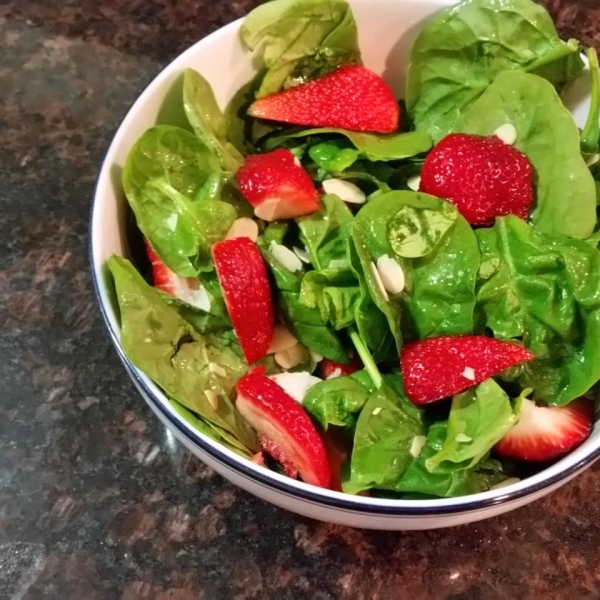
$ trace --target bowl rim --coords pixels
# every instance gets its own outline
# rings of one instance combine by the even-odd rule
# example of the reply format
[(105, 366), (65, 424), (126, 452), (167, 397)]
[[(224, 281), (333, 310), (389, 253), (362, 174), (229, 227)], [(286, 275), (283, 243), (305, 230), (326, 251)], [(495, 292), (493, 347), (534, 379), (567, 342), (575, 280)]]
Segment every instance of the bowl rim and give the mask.
[[(440, 498), (421, 500), (386, 499), (355, 496), (323, 489), (291, 479), (264, 468), (259, 468), (248, 460), (229, 451), (217, 442), (210, 441), (184, 420), (167, 409), (168, 399), (159, 390), (157, 394), (125, 354), (117, 334), (114, 330), (101, 293), (101, 284), (98, 274), (104, 266), (96, 263), (94, 255), (95, 242), (94, 227), (96, 208), (100, 202), (99, 189), (111, 165), (108, 161), (116, 141), (126, 121), (135, 111), (140, 100), (164, 77), (173, 69), (174, 62), (183, 62), (183, 57), (195, 53), (200, 45), (208, 45), (215, 37), (229, 34), (231, 30), (239, 30), (244, 18), (240, 18), (216, 30), (198, 41), (178, 55), (160, 70), (124, 112), (116, 127), (105, 152), (95, 182), (89, 220), (88, 249), (94, 295), (110, 338), (126, 371), (134, 382), (143, 392), (145, 398), (179, 435), (186, 439), (221, 465), (235, 472), (238, 476), (285, 496), (306, 502), (318, 507), (326, 507), (346, 512), (361, 513), (371, 516), (386, 517), (450, 516), (483, 511), (498, 506), (516, 502), (528, 496), (537, 495), (575, 476), (600, 458), (600, 444), (567, 468), (561, 469), (549, 476), (544, 476), (545, 472), (557, 466), (560, 461), (534, 475), (504, 488), (453, 498)], [(453, 5), (457, 0), (437, 0), (447, 5)], [(349, 0), (350, 4), (369, 0)], [(528, 484), (534, 477), (540, 480)]]

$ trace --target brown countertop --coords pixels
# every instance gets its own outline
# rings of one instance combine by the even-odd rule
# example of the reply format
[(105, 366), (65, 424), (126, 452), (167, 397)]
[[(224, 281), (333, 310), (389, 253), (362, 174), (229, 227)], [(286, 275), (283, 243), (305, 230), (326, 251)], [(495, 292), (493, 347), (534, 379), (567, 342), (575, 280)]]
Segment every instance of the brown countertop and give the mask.
[[(175, 443), (139, 397), (112, 349), (93, 299), (87, 259), (88, 216), (96, 172), (116, 126), (128, 107), (158, 71), (189, 45), (228, 22), (245, 14), (257, 0), (162, 0), (3, 0), (0, 4), (0, 221), (3, 233), (0, 240), (0, 381), (4, 382), (0, 402), (0, 597), (18, 600), (49, 599), (195, 600), (200, 599), (393, 599), (600, 598), (600, 466), (591, 469), (547, 498), (503, 517), (450, 530), (416, 533), (363, 532), (307, 520), (273, 507), (231, 486)], [(546, 0), (564, 33), (600, 47), (600, 7), (597, 0)]]

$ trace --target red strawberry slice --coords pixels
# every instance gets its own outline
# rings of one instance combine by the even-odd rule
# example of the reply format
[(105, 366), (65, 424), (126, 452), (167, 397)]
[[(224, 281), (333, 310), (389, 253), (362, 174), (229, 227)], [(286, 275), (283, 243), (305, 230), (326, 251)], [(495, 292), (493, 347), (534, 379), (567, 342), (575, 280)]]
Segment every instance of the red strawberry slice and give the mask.
[(210, 309), (210, 299), (198, 280), (194, 278), (188, 278), (180, 277), (175, 273), (163, 262), (160, 259), (153, 249), (148, 240), (144, 239), (147, 255), (152, 267), (153, 284), (158, 289), (192, 305), (207, 311)]
[(343, 66), (322, 77), (275, 94), (256, 100), (250, 107), (248, 113), (254, 117), (305, 126), (338, 128), (354, 131), (389, 133), (396, 131), (399, 126), (399, 107), (393, 92), (389, 86), (380, 76), (361, 66)]
[(406, 394), (415, 405), (422, 405), (457, 394), (485, 380), (498, 374), (514, 365), (535, 359), (535, 355), (518, 344), (481, 336), (442, 336), (409, 343), (404, 346), (401, 353), (401, 368)]
[(323, 442), (310, 419), (299, 403), (292, 398), (276, 383), (264, 375), (264, 369), (256, 369), (239, 380), (237, 384), (238, 395), (236, 405), (242, 415), (269, 443), (262, 447), (282, 464), (288, 473), (297, 472), (306, 483), (327, 488), (331, 479), (331, 472)]
[(259, 435), (259, 440), (262, 450), (276, 460), (283, 468), (287, 476), (293, 479), (298, 479), (298, 471), (288, 460), (284, 454), (274, 442), (263, 435)]
[(533, 168), (526, 156), (495, 136), (489, 137), (461, 134), (451, 134), (438, 143), (425, 160), (421, 173), (420, 191), (445, 199), (455, 204), (462, 216), (472, 225), (491, 225), (496, 217), (512, 214), (526, 220), (530, 209), (534, 201)]
[(524, 399), (521, 410), (520, 420), (494, 447), (496, 453), (504, 457), (524, 461), (539, 462), (552, 460), (564, 455), (583, 443), (590, 435), (592, 426), (593, 406), (588, 399), (579, 399), (566, 406), (556, 407), (547, 407), (537, 406), (532, 400)]
[(362, 369), (363, 367), (362, 361), (357, 357), (353, 357), (347, 365), (342, 364), (328, 359), (324, 359), (320, 362), (318, 367), (319, 375), (322, 379), (330, 379), (342, 376), (348, 376)]
[(257, 217), (268, 222), (280, 219), (289, 219), (311, 214), (319, 210), (319, 195), (310, 177), (290, 151), (286, 149), (278, 149), (265, 154), (249, 156), (236, 175), (239, 186), (243, 196), (254, 208)]
[(224, 296), (225, 303), (247, 363), (252, 364), (266, 355), (272, 341), (275, 317), (268, 277), (265, 265), (259, 250), (249, 238), (243, 237), (219, 242), (213, 245), (212, 252), (217, 274)]

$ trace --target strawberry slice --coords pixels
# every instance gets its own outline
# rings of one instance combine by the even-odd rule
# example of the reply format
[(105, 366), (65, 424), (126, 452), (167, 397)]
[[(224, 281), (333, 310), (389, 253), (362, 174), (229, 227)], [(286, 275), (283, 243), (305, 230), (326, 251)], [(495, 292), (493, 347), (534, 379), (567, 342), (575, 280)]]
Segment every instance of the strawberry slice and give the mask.
[(353, 357), (347, 365), (342, 364), (328, 359), (323, 359), (319, 364), (318, 370), (319, 376), (323, 379), (331, 379), (342, 376), (348, 376), (362, 369), (363, 367), (362, 361), (357, 357)]
[(535, 359), (535, 355), (518, 344), (481, 336), (442, 336), (409, 343), (404, 346), (401, 353), (401, 369), (407, 397), (416, 405), (422, 405), (455, 395), (517, 364)]
[(210, 311), (210, 299), (205, 290), (197, 279), (180, 277), (175, 273), (163, 262), (160, 259), (150, 244), (148, 240), (144, 238), (144, 242), (147, 256), (152, 266), (152, 271), (153, 283), (156, 288), (185, 302), (206, 311)]
[(248, 113), (253, 117), (312, 127), (328, 127), (345, 129), (351, 131), (390, 133), (396, 131), (399, 126), (399, 107), (393, 92), (389, 86), (380, 76), (361, 66), (343, 66), (322, 77), (275, 94), (257, 100), (250, 106)]
[(263, 435), (259, 435), (259, 442), (263, 451), (264, 452), (276, 460), (283, 468), (287, 476), (293, 479), (298, 479), (298, 471), (288, 460), (284, 454), (274, 442)]
[(306, 483), (325, 488), (329, 487), (331, 476), (331, 470), (327, 460), (327, 455), (321, 438), (307, 414), (297, 402), (272, 380), (264, 375), (264, 368), (253, 370), (237, 382), (238, 395), (236, 405), (239, 411), (252, 427), (256, 429), (261, 437), (267, 440), (260, 443), (266, 451), (279, 461), (287, 472), (292, 474), (297, 472)]
[(275, 317), (268, 277), (265, 265), (257, 246), (248, 238), (242, 237), (219, 242), (213, 245), (212, 252), (217, 274), (223, 293), (227, 309), (247, 363), (252, 364), (266, 355), (272, 341)]
[(589, 400), (583, 398), (575, 401), (566, 406), (554, 407), (537, 406), (532, 400), (524, 399), (521, 410), (520, 420), (494, 447), (495, 452), (502, 457), (525, 461), (539, 462), (552, 460), (564, 455), (583, 443), (590, 435), (592, 426), (593, 406)]
[(310, 177), (290, 151), (286, 149), (278, 149), (265, 154), (249, 156), (236, 175), (241, 192), (245, 199), (254, 207), (256, 216), (262, 220), (269, 221), (294, 218), (311, 214), (319, 210), (319, 195)]
[(438, 143), (425, 160), (421, 173), (420, 191), (448, 200), (454, 204), (465, 219), (472, 225), (491, 225), (496, 217), (512, 214), (526, 220), (530, 209), (534, 201), (533, 168), (526, 156), (495, 136), (489, 137), (461, 134), (451, 134)]

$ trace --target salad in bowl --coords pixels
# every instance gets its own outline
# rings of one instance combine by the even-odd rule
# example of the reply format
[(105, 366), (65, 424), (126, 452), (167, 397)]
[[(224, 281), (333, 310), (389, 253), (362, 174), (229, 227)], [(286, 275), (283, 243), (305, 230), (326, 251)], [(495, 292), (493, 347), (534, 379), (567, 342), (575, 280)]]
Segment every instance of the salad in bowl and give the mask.
[[(192, 68), (184, 71), (181, 102), (188, 122), (150, 127), (130, 149), (121, 177), (131, 214), (129, 241), (131, 260), (115, 255), (108, 262), (120, 318), (120, 344), (129, 360), (162, 390), (175, 410), (195, 429), (251, 462), (320, 488), (376, 498), (423, 499), (459, 497), (509, 485), (542, 469), (580, 446), (591, 434), (600, 369), (600, 264), (597, 200), (600, 175), (600, 96), (597, 53), (573, 40), (561, 41), (546, 10), (529, 0), (466, 0), (433, 17), (419, 32), (412, 47), (404, 94), (399, 99), (384, 78), (362, 65), (357, 28), (350, 5), (341, 0), (274, 0), (252, 11), (241, 27), (242, 41), (262, 67), (222, 111), (207, 80)], [(584, 69), (584, 51), (590, 64), (592, 101), (586, 126), (580, 131), (560, 95)]]

